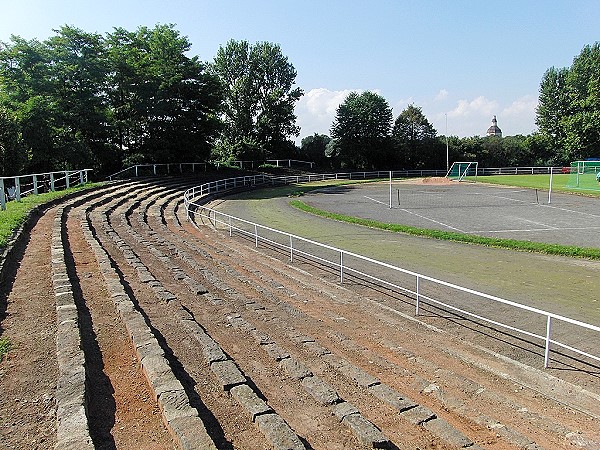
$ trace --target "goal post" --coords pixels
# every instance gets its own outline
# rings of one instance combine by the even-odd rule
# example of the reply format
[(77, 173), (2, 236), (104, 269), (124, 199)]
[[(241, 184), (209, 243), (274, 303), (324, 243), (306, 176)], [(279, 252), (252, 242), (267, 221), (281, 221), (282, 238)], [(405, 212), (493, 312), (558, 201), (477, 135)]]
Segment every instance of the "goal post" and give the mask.
[(478, 168), (478, 162), (470, 161), (465, 162), (454, 162), (448, 171), (446, 177), (453, 180), (462, 181), (467, 177), (475, 177), (475, 181), (477, 180)]
[(600, 190), (598, 178), (598, 174), (600, 174), (600, 158), (593, 158), (595, 159), (575, 161), (571, 163), (569, 178), (565, 187), (585, 190), (592, 190), (596, 191)]

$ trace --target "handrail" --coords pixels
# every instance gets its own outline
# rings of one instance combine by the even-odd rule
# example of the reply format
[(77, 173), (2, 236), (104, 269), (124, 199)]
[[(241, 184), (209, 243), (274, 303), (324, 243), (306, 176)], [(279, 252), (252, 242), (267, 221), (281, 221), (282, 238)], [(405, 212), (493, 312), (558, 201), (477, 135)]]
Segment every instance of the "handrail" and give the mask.
[[(6, 204), (8, 200), (12, 200), (21, 201), (21, 197), (31, 194), (35, 195), (39, 193), (40, 183), (49, 191), (55, 191), (58, 184), (62, 185), (62, 180), (66, 189), (70, 188), (72, 175), (78, 175), (79, 184), (85, 184), (88, 180), (88, 173), (93, 169), (78, 169), (76, 170), (68, 170), (11, 176), (0, 177), (0, 210), (6, 210)], [(5, 180), (14, 180), (10, 185), (9, 191), (10, 197), (5, 192)], [(23, 183), (23, 180), (31, 179), (31, 183)], [(31, 188), (23, 190), (21, 186), (31, 186)], [(47, 181), (50, 184), (46, 185)], [(62, 176), (56, 176), (57, 174)]]
[(166, 167), (167, 173), (170, 173), (172, 167), (179, 167), (180, 173), (183, 173), (183, 166), (192, 166), (192, 172), (195, 172), (195, 166), (203, 166), (206, 171), (207, 162), (189, 162), (187, 163), (149, 163), (133, 165), (111, 175), (107, 176), (107, 179), (111, 181), (118, 176), (129, 171), (135, 172), (132, 176), (139, 177), (139, 169), (146, 168), (152, 168), (153, 175), (157, 175), (157, 168)]
[[(229, 230), (230, 236), (234, 231), (253, 237), (257, 248), (260, 241), (285, 249), (290, 255), (290, 259), (293, 263), (294, 255), (302, 255), (336, 268), (340, 270), (340, 282), (343, 283), (345, 272), (351, 272), (393, 288), (399, 289), (415, 296), (415, 315), (419, 315), (420, 302), (424, 299), (444, 307), (519, 333), (545, 341), (544, 360), (544, 367), (548, 368), (551, 344), (600, 362), (600, 356), (591, 354), (567, 344), (552, 339), (552, 320), (564, 322), (596, 332), (600, 332), (600, 327), (554, 313), (465, 287), (383, 262), (355, 253), (256, 223), (215, 210), (204, 205), (209, 195), (221, 192), (250, 184), (294, 183), (302, 181), (336, 178), (351, 179), (352, 173), (282, 177), (270, 177), (265, 175), (233, 178), (211, 182), (186, 190), (184, 194), (184, 203), (188, 219), (196, 226), (195, 217), (196, 213), (206, 217), (216, 226), (220, 224)], [(434, 299), (421, 293), (419, 287), (423, 280), (466, 294), (472, 295), (542, 316), (546, 319), (545, 336), (491, 319), (449, 304), (439, 299)], [(374, 276), (343, 263), (349, 257), (383, 268), (414, 277), (416, 290)], [(294, 247), (294, 242), (301, 242), (319, 248), (335, 252), (339, 255), (339, 261), (332, 261)], [(270, 233), (284, 238), (283, 243), (266, 238), (265, 233)], [(368, 172), (353, 173), (355, 178), (373, 176)], [(251, 231), (245, 230), (242, 225), (248, 225)], [(390, 172), (378, 172), (389, 175)], [(260, 229), (264, 234), (259, 234)]]

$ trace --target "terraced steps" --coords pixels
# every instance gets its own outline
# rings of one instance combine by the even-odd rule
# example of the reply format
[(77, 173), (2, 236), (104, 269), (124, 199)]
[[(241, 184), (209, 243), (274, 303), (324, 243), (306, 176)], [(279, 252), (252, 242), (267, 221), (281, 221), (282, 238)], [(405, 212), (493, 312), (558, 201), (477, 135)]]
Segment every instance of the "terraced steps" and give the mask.
[[(51, 357), (57, 364), (54, 414), (58, 420), (51, 442), (55, 448), (145, 448), (234, 449), (485, 448), (599, 448), (600, 430), (593, 412), (578, 407), (596, 395), (571, 386), (579, 397), (570, 402), (550, 391), (570, 388), (568, 384), (554, 384), (538, 370), (521, 367), (509, 376), (494, 372), (500, 363), (491, 355), (432, 325), (397, 312), (394, 303), (355, 287), (320, 278), (324, 274), (299, 260), (292, 265), (275, 252), (258, 248), (206, 226), (198, 230), (188, 223), (181, 204), (183, 189), (201, 183), (195, 178), (117, 184), (74, 199), (49, 211), (53, 218), (40, 223), (52, 233), (50, 282), (54, 289), (47, 299), (56, 314), (56, 355)], [(13, 435), (7, 441), (7, 449), (25, 440)], [(519, 382), (520, 375), (532, 377), (529, 385)], [(534, 378), (540, 382), (538, 391), (533, 388)]]

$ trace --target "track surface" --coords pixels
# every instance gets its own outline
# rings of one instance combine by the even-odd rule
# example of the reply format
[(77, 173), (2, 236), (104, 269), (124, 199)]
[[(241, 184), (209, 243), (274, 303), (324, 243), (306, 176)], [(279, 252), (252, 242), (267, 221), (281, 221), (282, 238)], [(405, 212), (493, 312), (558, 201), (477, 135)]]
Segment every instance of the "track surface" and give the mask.
[(392, 208), (390, 209), (390, 194), (389, 183), (377, 183), (331, 188), (305, 197), (305, 201), (318, 208), (352, 216), (372, 219), (387, 223), (399, 223), (422, 228), (428, 228), (500, 238), (516, 239), (585, 247), (600, 247), (600, 198), (575, 195), (553, 193), (548, 205), (548, 193), (531, 189), (487, 185), (483, 183), (464, 183), (450, 182), (436, 185), (410, 181), (394, 182), (392, 189)]
[[(73, 289), (86, 364), (89, 429), (95, 448), (163, 449), (184, 446), (155, 391), (131, 329), (131, 317), (140, 317), (150, 332), (146, 342), (156, 341), (184, 395), (179, 405), (188, 404), (216, 448), (256, 449), (275, 448), (353, 449), (377, 447), (435, 449), (462, 448), (598, 448), (600, 440), (600, 389), (596, 375), (577, 369), (543, 371), (475, 346), (468, 334), (461, 336), (460, 329), (444, 331), (449, 322), (436, 313), (420, 322), (402, 313), (405, 303), (401, 298), (381, 298), (358, 284), (339, 285), (332, 276), (304, 261), (289, 266), (284, 257), (266, 249), (255, 249), (242, 239), (233, 239), (207, 226), (197, 230), (186, 221), (181, 205), (183, 190), (202, 180), (183, 179), (162, 181), (144, 181), (111, 186), (44, 211), (15, 253), (2, 287), (1, 330), (15, 345), (8, 358), (0, 364), (0, 448), (52, 448), (56, 443), (56, 386), (59, 375), (54, 338), (57, 332), (49, 240), (54, 218), (58, 217), (68, 275)], [(106, 253), (116, 277), (107, 283), (106, 267), (99, 263), (99, 251)], [(225, 361), (239, 370), (242, 380), (223, 374)], [(241, 387), (249, 397), (253, 393), (267, 408), (245, 402)], [(121, 288), (123, 303), (115, 302), (114, 291)], [(513, 349), (517, 359), (529, 349)], [(134, 306), (125, 312), (125, 300)]]

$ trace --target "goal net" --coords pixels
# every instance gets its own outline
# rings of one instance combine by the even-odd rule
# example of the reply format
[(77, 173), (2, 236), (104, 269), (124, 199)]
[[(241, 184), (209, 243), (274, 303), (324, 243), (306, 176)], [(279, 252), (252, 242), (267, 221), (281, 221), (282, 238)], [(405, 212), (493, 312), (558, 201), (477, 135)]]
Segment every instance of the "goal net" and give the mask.
[(600, 171), (600, 158), (594, 160), (576, 161), (571, 163), (569, 179), (568, 179), (566, 187), (576, 189), (600, 191), (600, 184), (598, 178)]
[(462, 181), (469, 177), (469, 178), (474, 177), (476, 182), (478, 162), (453, 162), (446, 176), (448, 178), (454, 180)]

